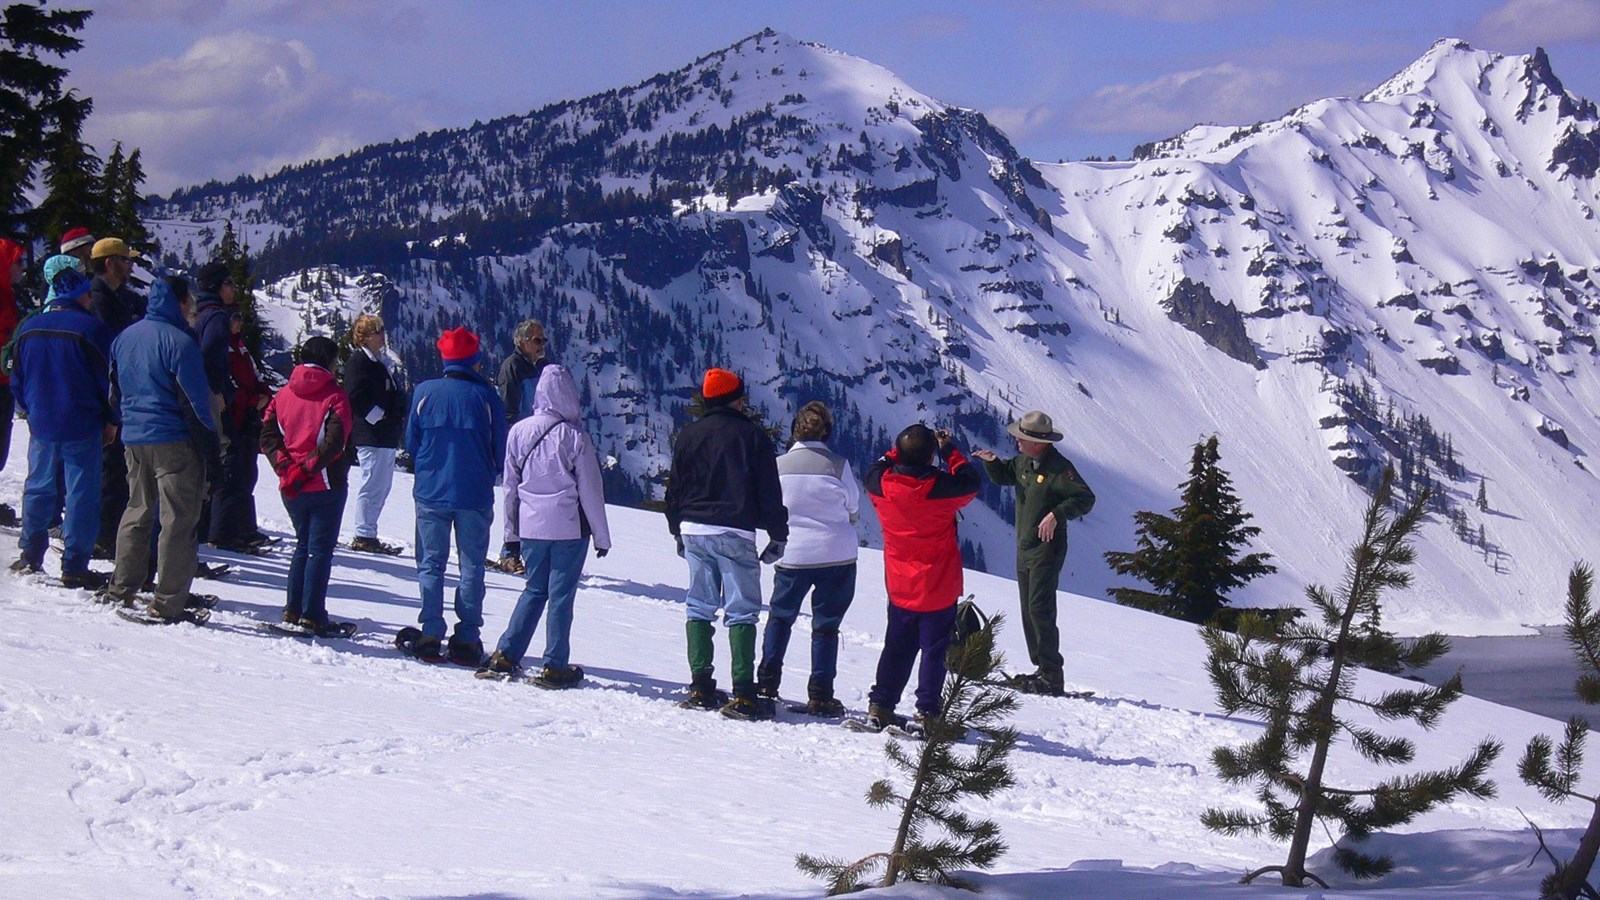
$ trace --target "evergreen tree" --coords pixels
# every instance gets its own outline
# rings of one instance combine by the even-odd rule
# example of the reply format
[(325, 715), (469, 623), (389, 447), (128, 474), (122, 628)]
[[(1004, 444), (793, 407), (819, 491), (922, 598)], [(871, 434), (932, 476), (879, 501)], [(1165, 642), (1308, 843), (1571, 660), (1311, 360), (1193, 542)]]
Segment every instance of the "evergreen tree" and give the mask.
[(1486, 491), (1486, 480), (1481, 477), (1476, 499), (1476, 504), (1480, 511), (1487, 511), (1489, 507)]
[(31, 184), (63, 114), (70, 114), (74, 104), (86, 102), (63, 94), (61, 88), (68, 69), (50, 63), (41, 56), (63, 57), (82, 48), (82, 41), (75, 36), (92, 14), (90, 10), (47, 10), (42, 1), (13, 3), (0, 10), (0, 232), (19, 234), (28, 205), (23, 191)]
[(231, 218), (225, 222), (223, 234), (212, 259), (223, 263), (227, 266), (235, 286), (235, 299), (243, 317), (243, 327), (241, 332), (248, 350), (259, 365), (262, 358), (264, 343), (264, 332), (257, 313), (257, 304), (253, 291), (254, 283), (247, 246), (242, 244), (236, 236)]
[[(119, 142), (114, 145), (112, 157), (107, 160), (104, 192), (107, 209), (105, 233), (121, 237), (128, 243), (148, 255), (155, 251), (155, 245), (151, 242), (149, 233), (140, 216), (139, 209), (142, 202), (141, 188), (145, 179), (141, 151), (137, 148), (121, 160), (122, 146)], [(113, 168), (112, 159), (118, 159), (118, 164)]]
[[(1519, 777), (1552, 802), (1561, 803), (1573, 798), (1589, 801), (1594, 809), (1573, 858), (1565, 863), (1556, 859), (1556, 869), (1541, 883), (1541, 897), (1568, 900), (1597, 894), (1586, 881), (1600, 850), (1600, 798), (1577, 791), (1584, 755), (1584, 744), (1589, 732), (1589, 722), (1579, 715), (1569, 718), (1562, 742), (1557, 748), (1548, 736), (1541, 735), (1531, 739), (1518, 765)], [(1574, 653), (1580, 672), (1574, 691), (1585, 704), (1600, 704), (1600, 614), (1592, 605), (1593, 570), (1580, 563), (1569, 574), (1564, 635)]]
[(69, 228), (81, 226), (98, 232), (105, 220), (105, 183), (101, 176), (101, 162), (91, 147), (81, 140), (82, 124), (92, 109), (92, 100), (77, 98), (71, 91), (61, 98), (58, 127), (48, 137), (44, 161), (44, 183), (47, 193), (33, 214), (36, 232), (56, 240)]
[[(1007, 759), (1017, 737), (1015, 730), (1002, 724), (1018, 705), (1013, 692), (990, 684), (1004, 665), (995, 648), (995, 636), (1004, 618), (998, 614), (963, 641), (952, 641), (946, 656), (948, 671), (942, 694), (943, 716), (928, 722), (926, 739), (915, 757), (893, 738), (885, 744), (886, 756), (911, 781), (902, 794), (886, 779), (873, 783), (866, 794), (867, 804), (875, 808), (899, 805), (901, 814), (892, 848), (852, 862), (800, 853), (795, 863), (804, 873), (829, 880), (829, 896), (866, 888), (863, 879), (882, 866), (878, 886), (890, 886), (908, 880), (968, 888), (972, 886), (953, 873), (958, 868), (990, 869), (1007, 848), (994, 821), (975, 819), (956, 808), (962, 797), (988, 798), (1015, 784)], [(968, 755), (958, 755), (954, 748), (970, 728), (987, 739)], [(929, 831), (937, 826), (945, 835), (936, 839)]]
[(1124, 586), (1107, 590), (1118, 603), (1197, 623), (1209, 622), (1228, 602), (1226, 594), (1256, 578), (1276, 571), (1265, 551), (1238, 556), (1242, 548), (1260, 533), (1233, 490), (1229, 474), (1219, 466), (1219, 440), (1215, 435), (1194, 445), (1189, 479), (1181, 487), (1182, 504), (1166, 515), (1145, 511), (1135, 513), (1137, 551), (1109, 551), (1103, 555), (1114, 571), (1140, 579), (1153, 586), (1151, 592)]
[[(1318, 585), (1307, 588), (1307, 597), (1321, 616), (1321, 623), (1290, 623), (1276, 630), (1254, 615), (1242, 615), (1236, 636), (1213, 627), (1206, 629), (1209, 675), (1224, 713), (1262, 719), (1265, 733), (1242, 747), (1216, 747), (1211, 758), (1224, 781), (1254, 785), (1263, 811), (1207, 809), (1201, 820), (1208, 828), (1227, 834), (1266, 832), (1290, 843), (1287, 861), (1249, 873), (1246, 882), (1266, 872), (1279, 872), (1284, 886), (1303, 887), (1308, 879), (1327, 886), (1305, 867), (1312, 829), (1319, 820), (1341, 829), (1344, 837), (1358, 842), (1377, 830), (1398, 825), (1458, 796), (1491, 797), (1496, 787), (1484, 775), (1502, 747), (1487, 738), (1456, 768), (1393, 777), (1367, 789), (1328, 785), (1325, 768), (1334, 741), (1344, 736), (1363, 757), (1377, 764), (1405, 764), (1415, 757), (1411, 740), (1384, 735), (1351, 719), (1346, 711), (1355, 706), (1382, 720), (1408, 719), (1430, 729), (1462, 691), (1459, 674), (1441, 687), (1397, 688), (1372, 699), (1356, 693), (1356, 667), (1396, 672), (1425, 666), (1449, 650), (1449, 640), (1438, 633), (1403, 642), (1381, 627), (1381, 596), (1385, 591), (1409, 586), (1415, 553), (1410, 541), (1425, 515), (1427, 495), (1419, 496), (1395, 516), (1389, 512), (1394, 472), (1387, 469), (1367, 509), (1361, 539), (1354, 547), (1338, 594)], [(1339, 846), (1335, 857), (1339, 867), (1359, 877), (1376, 877), (1390, 870), (1391, 860)]]

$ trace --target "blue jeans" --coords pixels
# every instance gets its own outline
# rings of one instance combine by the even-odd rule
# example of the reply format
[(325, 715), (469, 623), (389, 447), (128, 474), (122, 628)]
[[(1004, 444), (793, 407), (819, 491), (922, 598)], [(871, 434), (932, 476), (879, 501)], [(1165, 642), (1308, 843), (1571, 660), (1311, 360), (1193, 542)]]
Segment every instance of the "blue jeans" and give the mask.
[(915, 709), (926, 716), (937, 716), (941, 710), (943, 685), (946, 673), (945, 655), (952, 637), (956, 620), (956, 605), (932, 612), (916, 612), (900, 608), (890, 603), (888, 607), (888, 618), (884, 647), (878, 664), (875, 681), (869, 693), (869, 703), (893, 709), (898, 703), (910, 676), (913, 664), (919, 652), (921, 656)]
[(757, 624), (761, 606), (758, 558), (754, 542), (740, 535), (724, 533), (715, 535), (683, 535), (686, 559), (689, 566), (690, 582), (686, 595), (688, 620), (713, 622), (717, 611), (722, 608), (726, 625)]
[(524, 539), (520, 544), (526, 579), (524, 588), (497, 649), (512, 662), (520, 665), (548, 602), (549, 617), (546, 623), (546, 643), (543, 666), (553, 669), (564, 669), (570, 661), (570, 633), (575, 595), (589, 543), (587, 537), (560, 541)]
[(832, 688), (837, 666), (839, 626), (854, 597), (857, 566), (852, 562), (835, 566), (811, 568), (775, 567), (773, 594), (763, 638), (762, 656), (758, 671), (758, 683), (776, 690), (780, 683), (785, 654), (793, 627), (806, 594), (811, 592), (812, 612), (811, 674), (808, 696), (832, 699)]
[(485, 568), (493, 508), (469, 509), (430, 507), (418, 504), (416, 508), (415, 551), (422, 608), (417, 619), (425, 635), (443, 639), (447, 631), (443, 609), (444, 575), (448, 559), (453, 527), (457, 546), (457, 560), (460, 576), (454, 599), (454, 610), (458, 620), (454, 637), (463, 642), (479, 642), (482, 623), (482, 606), (485, 593)]
[[(90, 438), (72, 441), (47, 441), (31, 437), (28, 450), (29, 471), (24, 487), (22, 531), (19, 543), (23, 557), (37, 568), (41, 567), (48, 543), (48, 531), (51, 521), (64, 502), (65, 507), (62, 529), (65, 546), (62, 567), (63, 574), (86, 573), (98, 533), (101, 487), (102, 439), (98, 434)], [(65, 491), (64, 501), (61, 492), (62, 485)]]
[(321, 624), (327, 623), (326, 599), (334, 551), (348, 494), (347, 486), (330, 490), (299, 493), (294, 497), (284, 497), (283, 502), (294, 528), (296, 541), (288, 572), (286, 611), (301, 619)]
[(374, 539), (378, 537), (378, 520), (392, 486), (393, 474), (396, 463), (397, 450), (392, 448), (357, 446), (356, 451), (362, 480), (357, 493), (356, 536)]

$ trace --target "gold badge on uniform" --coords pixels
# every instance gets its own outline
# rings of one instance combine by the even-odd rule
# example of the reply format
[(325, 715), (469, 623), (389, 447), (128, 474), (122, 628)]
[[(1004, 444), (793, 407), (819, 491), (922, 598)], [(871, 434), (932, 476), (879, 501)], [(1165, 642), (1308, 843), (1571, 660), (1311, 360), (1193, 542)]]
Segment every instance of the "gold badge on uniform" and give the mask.
[(1037, 480), (1037, 483), (1044, 483), (1045, 479), (1045, 475), (1040, 474), (1036, 476)]

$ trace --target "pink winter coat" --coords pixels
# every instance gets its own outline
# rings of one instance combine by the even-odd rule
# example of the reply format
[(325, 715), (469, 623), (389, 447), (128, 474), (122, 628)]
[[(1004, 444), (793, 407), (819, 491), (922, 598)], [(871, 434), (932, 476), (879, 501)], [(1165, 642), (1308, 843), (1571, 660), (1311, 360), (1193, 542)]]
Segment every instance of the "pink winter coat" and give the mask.
[(577, 389), (569, 372), (560, 364), (545, 367), (537, 386), (532, 415), (513, 425), (508, 436), (503, 475), (506, 531), (522, 540), (574, 540), (592, 532), (596, 550), (611, 549), (598, 456), (588, 436), (582, 429)]

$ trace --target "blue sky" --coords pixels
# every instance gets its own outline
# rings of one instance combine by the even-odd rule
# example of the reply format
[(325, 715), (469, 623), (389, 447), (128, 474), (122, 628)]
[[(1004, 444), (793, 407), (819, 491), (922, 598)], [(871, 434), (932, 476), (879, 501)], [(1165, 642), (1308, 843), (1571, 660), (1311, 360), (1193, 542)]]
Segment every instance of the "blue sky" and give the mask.
[(1461, 37), (1484, 49), (1520, 54), (1546, 46), (1558, 75), (1578, 94), (1600, 100), (1600, 0), (1067, 0), (1023, 2), (682, 2), (561, 2), (546, 0), (101, 0), (85, 33), (86, 49), (70, 58), (71, 84), (97, 101), (86, 135), (105, 152), (114, 139), (143, 149), (152, 192), (242, 173), (264, 174), (280, 166), (437, 128), (461, 126), (640, 81), (768, 27), (872, 60), (939, 100), (980, 110), (1006, 131), (1024, 154), (1046, 161), (1126, 154), (1138, 142), (1169, 136), (1194, 123), (1248, 124), (1321, 97), (1362, 93), (1410, 63), (1440, 37)]

